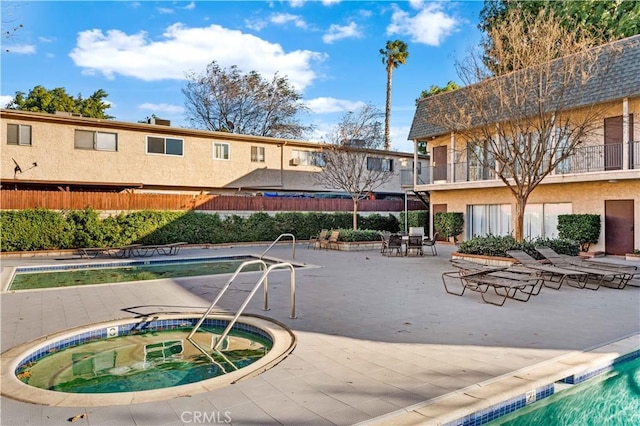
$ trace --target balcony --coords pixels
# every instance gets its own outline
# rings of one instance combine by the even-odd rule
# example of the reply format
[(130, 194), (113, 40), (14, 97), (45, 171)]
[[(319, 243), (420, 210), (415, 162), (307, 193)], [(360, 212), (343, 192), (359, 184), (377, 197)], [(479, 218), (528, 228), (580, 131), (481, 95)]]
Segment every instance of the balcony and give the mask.
[[(413, 187), (414, 183), (413, 176), (414, 176), (413, 169), (400, 169), (400, 184), (404, 187), (408, 186)], [(430, 167), (425, 167), (423, 166), (417, 176), (417, 185), (425, 185), (429, 183), (430, 171)]]
[[(640, 141), (629, 142), (627, 155), (628, 161), (624, 161), (625, 156), (623, 144), (613, 144), (586, 146), (578, 148), (574, 155), (559, 164), (556, 168), (545, 180), (551, 180), (554, 176), (581, 175), (600, 172), (605, 173), (617, 171), (640, 170)], [(423, 167), (421, 181), (418, 185), (489, 181), (501, 182), (496, 174), (494, 168), (484, 167), (476, 163), (466, 162)], [(401, 170), (401, 183), (405, 185), (403, 178)]]

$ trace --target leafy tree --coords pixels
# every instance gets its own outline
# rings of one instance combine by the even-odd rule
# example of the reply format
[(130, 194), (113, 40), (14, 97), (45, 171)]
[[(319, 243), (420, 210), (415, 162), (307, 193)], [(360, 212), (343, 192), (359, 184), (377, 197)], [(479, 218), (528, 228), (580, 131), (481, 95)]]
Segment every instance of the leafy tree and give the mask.
[[(499, 77), (489, 78), (483, 65), (481, 50), (471, 54), (467, 61), (458, 65), (458, 74), (467, 87), (441, 96), (434, 96), (428, 100), (429, 113), (427, 121), (457, 134), (460, 139), (467, 142), (465, 151), (458, 154), (484, 173), (493, 174), (505, 184), (516, 200), (515, 239), (522, 241), (524, 213), (528, 198), (542, 180), (575, 153), (583, 141), (589, 139), (604, 116), (604, 107), (587, 103), (578, 114), (569, 115), (564, 112), (575, 105), (574, 94), (596, 89), (606, 78), (610, 62), (617, 57), (617, 50), (611, 46), (605, 54), (601, 48), (587, 48), (594, 44), (592, 35), (576, 30), (578, 34), (566, 29), (553, 13), (543, 14), (535, 18), (519, 9), (509, 10), (503, 21), (491, 29), (490, 38), (499, 42), (495, 43), (493, 53), (499, 65)], [(504, 73), (504, 68), (511, 67), (521, 71)]]
[(199, 75), (191, 73), (187, 77), (187, 85), (182, 91), (185, 97), (187, 119), (196, 127), (239, 134), (300, 139), (312, 128), (301, 125), (297, 118), (300, 113), (307, 112), (308, 108), (301, 101), (301, 96), (292, 86), (286, 77), (281, 77), (276, 73), (271, 80), (267, 80), (254, 70), (244, 75), (235, 65), (223, 70), (214, 60), (207, 67), (205, 72)]
[(322, 172), (314, 175), (318, 184), (344, 191), (351, 196), (353, 203), (353, 230), (357, 229), (357, 220), (358, 202), (379, 187), (390, 180), (393, 175), (393, 171), (386, 167), (382, 158), (372, 158), (369, 150), (382, 148), (383, 140), (381, 124), (377, 119), (382, 115), (379, 110), (371, 105), (367, 104), (355, 112), (349, 112), (344, 115), (334, 131), (328, 138), (332, 142), (323, 149), (324, 168)]
[(390, 145), (390, 126), (391, 104), (392, 78), (393, 70), (399, 66), (405, 64), (409, 54), (407, 44), (399, 39), (394, 41), (387, 41), (385, 49), (380, 49), (379, 52), (382, 56), (382, 63), (385, 65), (387, 74), (386, 91), (385, 119), (384, 138), (384, 149), (389, 151)]
[[(596, 0), (564, 1), (531, 0), (527, 1), (509, 0), (486, 0), (480, 15), (480, 21), (478, 28), (486, 34), (483, 44), (485, 51), (484, 63), (494, 74), (498, 74), (496, 53), (494, 45), (497, 41), (490, 35), (493, 29), (503, 24), (507, 18), (509, 10), (518, 10), (529, 16), (546, 20), (551, 13), (556, 16), (561, 26), (570, 33), (577, 29), (589, 33), (592, 38), (593, 45), (599, 45), (611, 41), (632, 36), (640, 33), (640, 1), (634, 0), (610, 1)], [(508, 64), (501, 64), (502, 71), (509, 71), (518, 69)]]
[(103, 100), (109, 95), (104, 90), (100, 89), (95, 92), (88, 98), (84, 99), (80, 94), (75, 98), (69, 95), (63, 87), (60, 87), (49, 90), (42, 86), (38, 85), (33, 88), (28, 94), (18, 91), (13, 99), (7, 106), (8, 109), (13, 109), (37, 112), (42, 112), (55, 113), (56, 111), (76, 113), (86, 117), (105, 119), (112, 119), (113, 117), (106, 114), (106, 111), (111, 105)]
[(453, 81), (449, 81), (446, 86), (441, 87), (436, 85), (431, 85), (429, 90), (423, 90), (420, 95), (419, 99), (416, 99), (416, 103), (421, 99), (422, 99), (439, 94), (459, 89), (461, 87)]

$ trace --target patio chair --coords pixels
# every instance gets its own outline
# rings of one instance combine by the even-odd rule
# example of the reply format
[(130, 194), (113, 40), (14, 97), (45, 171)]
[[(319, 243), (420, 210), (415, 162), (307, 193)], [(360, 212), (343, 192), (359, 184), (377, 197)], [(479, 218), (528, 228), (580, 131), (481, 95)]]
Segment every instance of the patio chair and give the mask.
[(391, 234), (391, 232), (387, 231), (382, 231), (381, 234), (381, 246), (380, 253), (384, 255), (385, 255), (388, 249), (389, 245), (389, 238)]
[(315, 249), (321, 247), (322, 242), (326, 240), (327, 239), (328, 229), (322, 229), (319, 234), (310, 237), (307, 248), (313, 247), (315, 251)]
[(526, 267), (538, 271), (543, 278), (545, 287), (547, 287), (559, 290), (565, 281), (571, 286), (581, 288), (585, 288), (585, 283), (587, 279), (587, 273), (573, 269), (563, 268), (551, 265), (541, 263), (537, 260), (522, 250), (511, 250), (506, 253)]
[(327, 249), (331, 249), (335, 247), (337, 248), (338, 244), (337, 244), (339, 236), (339, 230), (332, 230), (328, 238), (324, 241), (320, 243), (320, 247), (323, 248)]
[[(621, 289), (625, 288), (627, 284), (633, 277), (637, 268), (633, 266), (626, 267), (622, 266), (607, 267), (600, 264), (595, 264), (578, 259), (575, 259), (571, 256), (564, 256), (559, 254), (552, 249), (547, 247), (536, 247), (536, 250), (549, 261), (552, 265), (565, 268), (577, 270), (588, 274), (586, 279), (582, 288), (586, 288), (596, 290), (601, 286), (605, 286), (610, 288)], [(589, 283), (590, 280), (595, 282), (595, 284)]]
[(409, 235), (407, 240), (406, 253), (408, 256), (411, 251), (415, 251), (417, 255), (423, 256), (423, 235)]
[(424, 247), (429, 247), (431, 250), (432, 255), (435, 256), (437, 255), (436, 243), (438, 236), (439, 232), (436, 232), (433, 237), (432, 239), (428, 238), (427, 239), (423, 239), (422, 246), (423, 244), (423, 250), (424, 252)]
[(140, 257), (149, 257), (155, 254), (161, 255), (177, 255), (182, 247), (188, 243), (184, 242), (173, 243), (152, 245), (140, 245), (131, 249), (133, 256)]
[(403, 255), (402, 250), (403, 245), (402, 236), (398, 234), (391, 234), (389, 237), (387, 251), (386, 249), (386, 254), (390, 256), (394, 251), (396, 255)]
[(98, 248), (81, 248), (77, 249), (77, 253), (83, 258), (95, 258), (102, 254), (107, 255), (110, 257), (123, 258), (127, 258), (133, 256), (133, 250), (143, 245), (139, 244), (132, 244), (130, 245), (121, 246)]
[(409, 236), (414, 236), (418, 235), (420, 236), (424, 236), (425, 232), (424, 231), (424, 227), (409, 227)]

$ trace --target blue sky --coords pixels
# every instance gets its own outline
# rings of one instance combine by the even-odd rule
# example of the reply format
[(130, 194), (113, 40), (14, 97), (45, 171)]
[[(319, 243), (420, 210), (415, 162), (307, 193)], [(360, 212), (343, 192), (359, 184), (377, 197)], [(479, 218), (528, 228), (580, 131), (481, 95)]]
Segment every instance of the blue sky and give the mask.
[(2, 0), (2, 30), (15, 24), (24, 25), (8, 38), (2, 38), (0, 102), (4, 107), (18, 91), (27, 92), (38, 84), (50, 89), (63, 86), (69, 94), (88, 96), (99, 89), (105, 90), (112, 105), (108, 113), (120, 121), (136, 122), (152, 115), (172, 120), (172, 125), (187, 127), (184, 110), (185, 75), (190, 72), (200, 74), (213, 59), (223, 67), (236, 65), (244, 72), (254, 70), (270, 79), (276, 72), (288, 78), (301, 94), (311, 113), (301, 117), (302, 121), (317, 127), (310, 140), (319, 141), (335, 126), (341, 115), (369, 102), (384, 111), (386, 73), (379, 51), (390, 40), (400, 39), (408, 44), (408, 62), (393, 73), (391, 126), (392, 150), (413, 152), (413, 145), (407, 138), (415, 107), (415, 100), (423, 89), (453, 81), (459, 82), (454, 65), (466, 56), (468, 49), (478, 45), (482, 35), (477, 28), (482, 2), (374, 1), (126, 1), (45, 1), (11, 2)]

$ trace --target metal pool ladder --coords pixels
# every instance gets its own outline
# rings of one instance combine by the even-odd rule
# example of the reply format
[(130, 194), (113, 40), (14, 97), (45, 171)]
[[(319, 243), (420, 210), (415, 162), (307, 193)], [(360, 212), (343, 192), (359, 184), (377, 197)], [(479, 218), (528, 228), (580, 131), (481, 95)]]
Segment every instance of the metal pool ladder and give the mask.
[(262, 255), (260, 259), (247, 261), (242, 263), (220, 291), (207, 310), (193, 328), (187, 338), (193, 343), (192, 338), (210, 313), (237, 276), (246, 266), (254, 264), (261, 264), (264, 271), (260, 278), (225, 329), (212, 349), (216, 351), (227, 336), (260, 286), (264, 283), (264, 305), (263, 310), (269, 310), (268, 305), (268, 274), (275, 269), (289, 268), (291, 273), (290, 275), (291, 297), (291, 312), (289, 318), (296, 319), (295, 306), (295, 271), (293, 265), (287, 262), (275, 263), (268, 267), (262, 257), (282, 236), (289, 236), (293, 237), (294, 243), (294, 254), (295, 252), (295, 237), (291, 234), (281, 234)]

